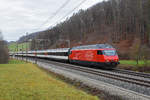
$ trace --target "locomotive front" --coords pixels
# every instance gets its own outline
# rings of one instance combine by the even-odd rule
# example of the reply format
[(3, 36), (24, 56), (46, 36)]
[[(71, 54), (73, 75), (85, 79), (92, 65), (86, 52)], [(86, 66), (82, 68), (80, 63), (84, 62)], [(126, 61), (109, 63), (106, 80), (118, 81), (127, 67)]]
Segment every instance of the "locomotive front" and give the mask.
[(116, 67), (119, 63), (119, 58), (115, 49), (106, 49), (102, 50), (103, 55), (105, 64), (106, 64), (106, 66)]

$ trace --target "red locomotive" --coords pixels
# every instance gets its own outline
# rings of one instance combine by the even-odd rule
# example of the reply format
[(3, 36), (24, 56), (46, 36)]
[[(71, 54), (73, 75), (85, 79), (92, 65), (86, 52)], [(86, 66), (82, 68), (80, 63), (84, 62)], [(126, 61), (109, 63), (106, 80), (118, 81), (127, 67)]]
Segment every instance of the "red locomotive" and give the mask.
[(82, 64), (86, 65), (90, 65), (106, 68), (112, 68), (116, 67), (119, 63), (119, 59), (116, 51), (111, 45), (105, 44), (98, 44), (94, 45), (90, 45), (80, 46), (74, 47), (69, 50), (69, 62), (72, 63)]

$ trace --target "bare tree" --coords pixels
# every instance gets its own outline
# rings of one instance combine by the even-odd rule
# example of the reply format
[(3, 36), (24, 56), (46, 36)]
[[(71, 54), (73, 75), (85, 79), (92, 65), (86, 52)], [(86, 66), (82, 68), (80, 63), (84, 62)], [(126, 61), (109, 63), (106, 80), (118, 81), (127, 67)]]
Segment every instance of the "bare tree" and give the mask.
[(3, 40), (2, 31), (0, 29), (0, 41), (2, 41)]
[(9, 58), (8, 51), (7, 44), (3, 39), (2, 32), (0, 30), (0, 63), (7, 63)]

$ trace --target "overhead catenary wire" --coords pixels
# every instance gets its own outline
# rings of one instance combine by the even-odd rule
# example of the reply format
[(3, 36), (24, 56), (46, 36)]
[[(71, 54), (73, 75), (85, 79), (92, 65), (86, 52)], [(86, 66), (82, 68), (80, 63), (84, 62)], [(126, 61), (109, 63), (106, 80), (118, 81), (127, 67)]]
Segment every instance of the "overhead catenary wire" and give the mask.
[[(54, 14), (50, 16), (41, 24), (39, 26), (37, 29), (41, 28), (41, 27), (49, 21), (53, 19), (61, 10), (67, 6), (67, 4), (72, 0), (66, 0), (54, 13)], [(36, 30), (35, 28), (34, 30)]]
[[(40, 28), (49, 21), (53, 19), (64, 7), (65, 9), (65, 6), (72, 0), (65, 0), (67, 1), (63, 3), (61, 7), (58, 7), (60, 8), (56, 10), (56, 12), (45, 21), (36, 29), (33, 30), (36, 30)], [(81, 2), (70, 11), (66, 14), (64, 14), (66, 15), (62, 17), (57, 21), (53, 24), (51, 25), (46, 29), (44, 29), (47, 30), (51, 28), (50, 26), (54, 26), (55, 25), (63, 19), (67, 17), (69, 15), (75, 10), (81, 6), (81, 5), (87, 1), (88, 0), (82, 0)], [(44, 31), (44, 30), (43, 30), (43, 31)]]
[(57, 21), (53, 24), (48, 27), (48, 29), (52, 28), (50, 27), (56, 24), (65, 18), (69, 15), (75, 10), (79, 7), (85, 2), (88, 0), (84, 0), (79, 3), (79, 4), (66, 14), (64, 15), (66, 16), (64, 16)]

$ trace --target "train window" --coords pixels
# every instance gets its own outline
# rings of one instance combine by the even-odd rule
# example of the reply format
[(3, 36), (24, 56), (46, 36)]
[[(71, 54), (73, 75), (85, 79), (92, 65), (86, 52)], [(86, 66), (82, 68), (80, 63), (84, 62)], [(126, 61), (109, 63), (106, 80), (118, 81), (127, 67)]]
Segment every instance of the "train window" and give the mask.
[(104, 50), (103, 53), (104, 51), (104, 55), (111, 56), (117, 55), (116, 54), (116, 50)]
[(100, 50), (98, 50), (97, 53), (97, 55), (102, 55), (102, 51)]
[(70, 49), (69, 54), (69, 55), (73, 53), (72, 52)]

